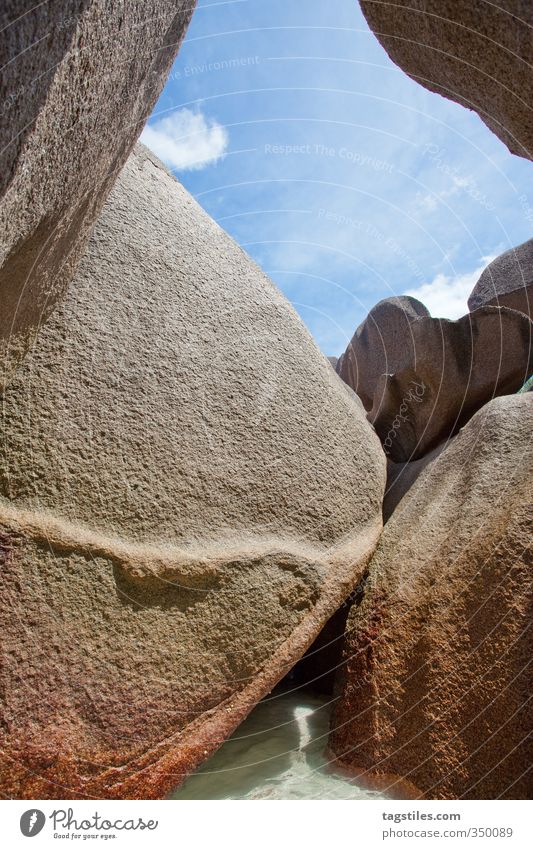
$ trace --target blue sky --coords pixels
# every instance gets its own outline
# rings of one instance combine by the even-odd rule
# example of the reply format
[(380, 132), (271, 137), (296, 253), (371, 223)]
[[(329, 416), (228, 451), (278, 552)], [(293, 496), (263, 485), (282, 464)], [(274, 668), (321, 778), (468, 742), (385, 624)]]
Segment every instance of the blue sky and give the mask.
[(172, 72), (142, 137), (214, 219), (256, 260), (294, 305), (326, 355), (339, 355), (368, 311), (379, 300), (394, 294), (413, 293), (437, 316), (456, 318), (466, 311), (466, 297), (489, 259), (532, 236), (533, 192), (528, 188), (531, 164), (511, 155), (475, 114), (422, 88), (394, 66), (367, 26), (356, 0), (230, 0), (226, 2), (200, 1)]

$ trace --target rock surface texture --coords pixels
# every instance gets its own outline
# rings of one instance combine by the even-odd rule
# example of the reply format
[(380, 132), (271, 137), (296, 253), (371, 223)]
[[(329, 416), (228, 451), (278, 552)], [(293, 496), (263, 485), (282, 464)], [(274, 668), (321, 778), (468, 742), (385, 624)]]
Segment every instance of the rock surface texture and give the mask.
[(104, 209), (65, 300), (58, 306), (3, 394), (0, 470), (0, 609), (5, 661), (0, 680), (6, 697), (0, 728), (2, 794), (17, 797), (162, 797), (203, 761), (300, 657), (358, 581), (379, 538), (386, 458), (363, 410), (316, 347), (301, 321), (276, 288), (144, 147), (138, 146), (130, 157)]
[(455, 321), (445, 319), (421, 318), (411, 324), (412, 345), (416, 355), (416, 362), (390, 375), (383, 375), (378, 382), (374, 396), (374, 404), (369, 417), (382, 441), (386, 455), (395, 462), (406, 462), (420, 458), (456, 432), (479, 409), (493, 397), (518, 391), (533, 370), (533, 324), (524, 313), (504, 308), (483, 307)]
[(4, 0), (0, 13), (2, 82), (0, 86), (0, 260), (0, 385), (5, 381), (70, 281), (99, 211), (157, 99), (194, 9), (195, 0), (162, 0), (119, 4), (113, 0), (62, 0), (35, 4), (25, 11), (18, 0)]
[(499, 0), (495, 2), (464, 0), (361, 0), (361, 7), (371, 28), (393, 61), (415, 80), (427, 88), (476, 111), (487, 125), (508, 147), (511, 152), (529, 159), (533, 159), (533, 77), (531, 73), (533, 62), (533, 4), (528, 0)]
[(419, 459), (410, 462), (396, 463), (389, 461), (387, 465), (387, 480), (383, 503), (383, 518), (384, 524), (388, 521), (402, 499), (412, 486), (424, 468), (435, 460), (448, 444), (448, 442), (442, 442), (434, 449)]
[(348, 347), (337, 363), (336, 370), (340, 377), (358, 394), (367, 410), (372, 408), (374, 401), (374, 394), (381, 375), (395, 372), (408, 365), (416, 365), (417, 352), (413, 344), (411, 325), (413, 321), (430, 315), (425, 306), (417, 300), (408, 296), (401, 296), (384, 299), (376, 305), (357, 329)]
[(412, 794), (433, 798), (532, 798), (530, 765), (531, 693), (531, 526), (533, 509), (531, 435), (533, 424), (533, 403), (529, 394), (496, 398), (476, 415), (454, 440), (420, 474), (386, 526), (369, 569), (369, 579), (362, 604), (350, 613), (347, 629), (344, 672), (340, 677), (337, 707), (332, 726), (331, 748), (343, 763), (377, 779), (395, 794), (409, 781)]
[(532, 239), (504, 253), (495, 259), (482, 273), (468, 300), (469, 309), (473, 311), (485, 305), (503, 306), (521, 311), (533, 318), (533, 239)]

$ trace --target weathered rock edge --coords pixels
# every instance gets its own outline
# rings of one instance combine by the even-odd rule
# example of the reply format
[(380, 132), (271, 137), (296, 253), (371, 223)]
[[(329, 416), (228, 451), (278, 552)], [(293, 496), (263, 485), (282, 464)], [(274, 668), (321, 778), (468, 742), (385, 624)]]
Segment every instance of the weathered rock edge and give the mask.
[(501, 0), (497, 3), (463, 0), (361, 0), (361, 7), (369, 25), (394, 63), (424, 87), (477, 112), (484, 122), (513, 153), (529, 159), (533, 159), (533, 81), (531, 70), (533, 63), (533, 7), (530, 0)]
[(470, 313), (483, 306), (491, 305), (509, 308), (520, 311), (533, 318), (533, 238), (505, 252), (494, 259), (482, 273), (468, 299), (468, 305)]
[(112, 0), (61, 0), (36, 4), (21, 15), (21, 3), (5, 0), (0, 11), (0, 65), (4, 69), (0, 86), (0, 248), (0, 384), (9, 379), (42, 322), (46, 321), (74, 274), (92, 228), (111, 189), (158, 98), (193, 13), (197, 0), (145, 0), (141, 3), (117, 3)]

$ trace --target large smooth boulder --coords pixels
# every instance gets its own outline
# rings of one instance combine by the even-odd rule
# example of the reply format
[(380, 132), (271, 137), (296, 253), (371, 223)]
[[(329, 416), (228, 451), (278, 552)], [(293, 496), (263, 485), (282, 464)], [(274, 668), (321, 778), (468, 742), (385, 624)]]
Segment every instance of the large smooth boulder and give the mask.
[(346, 350), (337, 363), (336, 372), (360, 397), (368, 411), (373, 407), (375, 389), (381, 375), (395, 372), (408, 365), (416, 364), (417, 353), (413, 343), (411, 324), (420, 318), (430, 316), (429, 311), (421, 302), (409, 296), (398, 296), (385, 299), (372, 308), (365, 320), (360, 324)]
[(392, 461), (400, 463), (418, 459), (455, 433), (481, 407), (493, 397), (518, 391), (533, 370), (533, 324), (524, 313), (504, 308), (483, 307), (455, 321), (444, 319), (422, 318), (411, 325), (412, 344), (416, 354), (416, 362), (392, 374), (383, 375), (378, 382), (374, 395), (374, 405), (368, 416), (382, 441), (385, 452)]
[(406, 791), (429, 798), (531, 798), (531, 686), (531, 616), (532, 562), (530, 545), (533, 520), (532, 399), (528, 394), (497, 398), (483, 408), (418, 477), (386, 525), (369, 570), (363, 602), (349, 613), (344, 661), (339, 681), (330, 746), (341, 762), (399, 797)]
[(533, 239), (532, 239), (504, 253), (498, 257), (483, 271), (468, 300), (469, 310), (473, 311), (485, 305), (503, 306), (521, 311), (533, 318)]
[(112, 0), (60, 0), (25, 5), (16, 0), (4, 0), (0, 13), (0, 65), (2, 69), (0, 129), (0, 386), (9, 376), (70, 281), (99, 212), (160, 93), (194, 9), (196, 0), (149, 0), (145, 2), (117, 3)]
[(507, 146), (512, 153), (529, 159), (533, 158), (533, 125), (531, 118), (533, 103), (533, 42), (531, 35), (533, 24), (533, 4), (528, 0), (502, 0), (479, 3), (468, 0), (389, 0), (385, 2), (361, 0), (361, 6), (369, 25), (393, 61), (415, 80), (431, 90), (476, 111), (485, 123)]
[(146, 149), (139, 145), (129, 159), (107, 203), (67, 295), (36, 340), (2, 397), (0, 476), (1, 587), (0, 606), (4, 661), (1, 683), (5, 698), (0, 727), (2, 795), (18, 797), (162, 797), (210, 754), (307, 649), (326, 622), (358, 583), (380, 534), (386, 458), (358, 400), (339, 379), (288, 302), (260, 270)]

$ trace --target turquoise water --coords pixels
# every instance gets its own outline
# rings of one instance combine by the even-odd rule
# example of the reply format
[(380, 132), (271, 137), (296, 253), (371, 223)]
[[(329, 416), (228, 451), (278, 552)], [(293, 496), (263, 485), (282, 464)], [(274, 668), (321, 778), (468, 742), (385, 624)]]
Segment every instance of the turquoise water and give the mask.
[(234, 799), (286, 800), (291, 799), (383, 799), (383, 794), (365, 789), (352, 780), (335, 773), (329, 765), (324, 753), (328, 737), (330, 702), (322, 698), (297, 691), (293, 693), (274, 693), (258, 705), (248, 718), (211, 758), (172, 795), (172, 799)]

